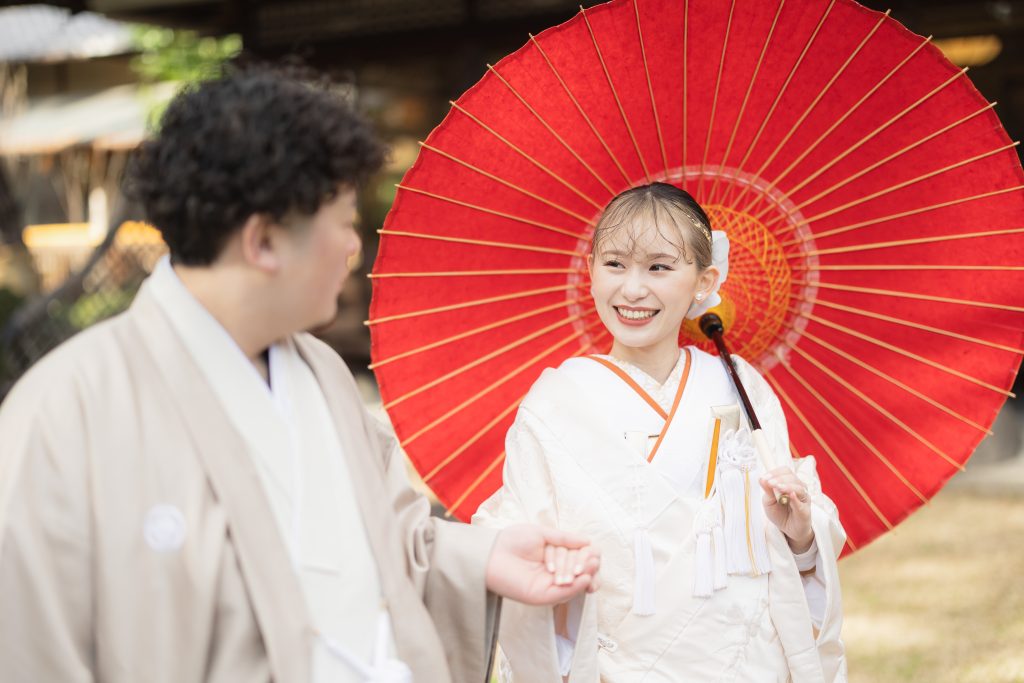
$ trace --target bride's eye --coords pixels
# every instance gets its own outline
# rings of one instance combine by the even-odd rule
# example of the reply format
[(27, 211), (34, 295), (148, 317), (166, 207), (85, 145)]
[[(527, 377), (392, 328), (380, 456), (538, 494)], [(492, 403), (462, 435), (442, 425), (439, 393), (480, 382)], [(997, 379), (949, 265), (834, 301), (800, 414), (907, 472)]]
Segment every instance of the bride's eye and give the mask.
[(605, 261), (604, 265), (608, 267), (617, 268), (622, 266), (621, 262), (620, 262), (616, 260), (607, 260), (609, 261)]
[(658, 272), (659, 271), (671, 271), (672, 267), (667, 264), (654, 263), (650, 266), (650, 270)]

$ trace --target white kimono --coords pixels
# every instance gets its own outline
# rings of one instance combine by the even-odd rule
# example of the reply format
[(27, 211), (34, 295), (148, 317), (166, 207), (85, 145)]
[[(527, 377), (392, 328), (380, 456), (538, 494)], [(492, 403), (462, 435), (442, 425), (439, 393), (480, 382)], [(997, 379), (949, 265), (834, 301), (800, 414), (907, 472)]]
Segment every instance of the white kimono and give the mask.
[(567, 673), (570, 681), (612, 683), (702, 681), (845, 681), (846, 665), (840, 634), (841, 608), (836, 560), (846, 539), (833, 503), (822, 494), (813, 457), (790, 461), (785, 420), (779, 402), (763, 378), (741, 358), (734, 359), (773, 452), (792, 465), (811, 493), (815, 547), (795, 558), (781, 532), (765, 519), (757, 477), (761, 470), (739, 456), (753, 452), (746, 444), (747, 429), (727, 433), (714, 417), (737, 412), (738, 398), (720, 359), (689, 346), (662, 387), (638, 369), (608, 358), (575, 358), (543, 373), (523, 402), (507, 438), (503, 487), (482, 505), (472, 521), (493, 527), (526, 520), (552, 525), (588, 536), (602, 552), (602, 587), (595, 595), (569, 603), (569, 641), (555, 637), (552, 609), (505, 604), (499, 639), (504, 656), (502, 679), (519, 683), (558, 681)]

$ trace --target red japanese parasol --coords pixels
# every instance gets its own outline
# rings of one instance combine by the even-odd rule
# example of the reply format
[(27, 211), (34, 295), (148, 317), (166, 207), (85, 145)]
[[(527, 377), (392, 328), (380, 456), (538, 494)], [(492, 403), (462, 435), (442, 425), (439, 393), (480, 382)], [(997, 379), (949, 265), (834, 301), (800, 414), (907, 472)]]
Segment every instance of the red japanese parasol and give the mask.
[[(505, 433), (522, 398), (541, 371), (573, 355), (607, 351), (611, 343), (590, 301), (585, 259), (594, 223), (609, 199), (631, 186), (664, 179), (693, 193), (733, 245), (721, 310), (732, 350), (753, 362), (773, 385), (787, 414), (793, 453), (817, 453), (823, 485), (839, 506), (854, 550), (888, 530), (933, 495), (963, 464), (987, 432), (1014, 379), (1024, 338), (1024, 214), (1024, 176), (1015, 150), (989, 104), (939, 50), (892, 19), (846, 0), (691, 0), (614, 0), (539, 35), (494, 67), (460, 99), (429, 138), (403, 181), (382, 232), (370, 319), (373, 360), (385, 406), (409, 457), (441, 500), (463, 520), (500, 485)], [(693, 326), (683, 333), (710, 350), (708, 341)]]

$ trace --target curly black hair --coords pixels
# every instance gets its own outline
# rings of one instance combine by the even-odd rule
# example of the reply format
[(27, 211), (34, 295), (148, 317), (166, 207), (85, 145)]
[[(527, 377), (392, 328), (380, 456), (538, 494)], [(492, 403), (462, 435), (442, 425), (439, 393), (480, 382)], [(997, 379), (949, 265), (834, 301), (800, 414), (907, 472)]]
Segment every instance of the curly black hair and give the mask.
[(311, 79), (309, 70), (296, 67), (228, 66), (219, 78), (191, 86), (175, 97), (166, 110), (157, 136), (136, 148), (126, 173), (125, 193), (144, 207), (147, 220), (160, 230), (176, 264), (207, 265), (215, 261), (227, 238), (253, 214), (265, 214), (280, 222), (290, 211), (311, 215), (343, 185), (357, 187), (382, 165), (387, 151), (372, 129), (325, 78)]

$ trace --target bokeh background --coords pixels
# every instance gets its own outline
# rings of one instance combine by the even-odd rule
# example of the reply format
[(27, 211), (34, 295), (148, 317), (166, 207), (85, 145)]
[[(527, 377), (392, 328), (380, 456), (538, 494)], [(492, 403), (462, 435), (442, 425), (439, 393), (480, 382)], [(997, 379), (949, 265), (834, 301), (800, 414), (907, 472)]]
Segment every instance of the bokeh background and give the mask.
[[(339, 318), (317, 333), (340, 351), (359, 378), (367, 404), (381, 412), (369, 363), (369, 337), (365, 326), (371, 286), (366, 278), (376, 253), (376, 234), (395, 194), (394, 185), (414, 160), (418, 146), (459, 95), (483, 75), (487, 66), (524, 44), (528, 35), (568, 19), (579, 10), (576, 1), (552, 0), (71, 0), (38, 4), (0, 2), (0, 401), (20, 374), (49, 349), (84, 328), (124, 309), (164, 248), (156, 232), (138, 221), (141, 212), (122, 198), (118, 184), (129, 152), (154, 127), (166, 102), (182, 84), (210, 76), (222, 62), (236, 58), (272, 61), (293, 58), (331, 74), (374, 122), (393, 148), (388, 165), (362, 192), (360, 217), (366, 245), (362, 266), (343, 291)], [(1024, 407), (1019, 399), (1006, 403), (993, 431), (962, 472), (930, 503), (894, 531), (841, 563), (851, 681), (1024, 681)], [(987, 99), (999, 102), (996, 110), (1013, 140), (1024, 132), (1024, 0), (895, 0), (890, 4), (872, 1), (862, 4), (891, 14), (919, 35), (931, 35), (953, 63), (970, 67), (969, 76)]]

